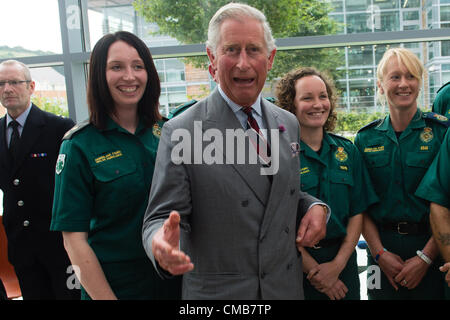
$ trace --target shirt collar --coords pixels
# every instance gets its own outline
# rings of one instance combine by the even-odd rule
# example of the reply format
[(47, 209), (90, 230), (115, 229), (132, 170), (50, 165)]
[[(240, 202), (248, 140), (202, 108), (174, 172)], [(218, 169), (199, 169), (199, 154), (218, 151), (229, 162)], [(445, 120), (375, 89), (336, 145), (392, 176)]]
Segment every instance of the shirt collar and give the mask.
[[(24, 126), (31, 109), (32, 104), (30, 101), (30, 104), (26, 110), (15, 119), (20, 125), (23, 129)], [(7, 127), (8, 127), (10, 122), (14, 120), (7, 112)]]
[[(221, 88), (219, 83), (218, 88), (218, 90), (220, 94), (227, 103), (234, 113), (236, 113), (242, 109), (242, 106), (239, 105), (232, 101), (224, 92)], [(257, 99), (256, 100), (251, 106), (251, 107), (256, 114), (262, 117), (261, 102), (261, 94), (259, 94)]]

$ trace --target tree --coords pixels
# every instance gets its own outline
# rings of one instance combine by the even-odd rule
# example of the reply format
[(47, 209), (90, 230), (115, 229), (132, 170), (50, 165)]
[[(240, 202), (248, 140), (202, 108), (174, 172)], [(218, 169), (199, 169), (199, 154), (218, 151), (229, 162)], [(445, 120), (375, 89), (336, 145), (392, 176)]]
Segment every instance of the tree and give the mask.
[[(169, 35), (184, 44), (204, 43), (207, 38), (207, 32), (209, 20), (219, 8), (230, 1), (222, 0), (136, 0), (134, 4), (135, 10), (149, 22), (156, 23), (159, 27), (159, 34)], [(249, 0), (241, 1), (259, 9), (266, 15), (275, 38), (335, 34), (338, 28), (338, 23), (327, 16), (331, 9), (329, 2), (314, 0)], [(339, 78), (339, 72), (337, 68), (341, 66), (344, 60), (341, 50), (325, 48), (323, 49), (311, 49), (287, 51), (281, 51), (277, 53), (272, 71), (268, 74), (270, 80), (281, 76), (292, 69), (301, 66), (314, 66), (323, 71), (327, 71), (335, 80)], [(190, 62), (197, 66), (205, 66), (207, 59), (204, 57), (193, 60), (189, 58)]]

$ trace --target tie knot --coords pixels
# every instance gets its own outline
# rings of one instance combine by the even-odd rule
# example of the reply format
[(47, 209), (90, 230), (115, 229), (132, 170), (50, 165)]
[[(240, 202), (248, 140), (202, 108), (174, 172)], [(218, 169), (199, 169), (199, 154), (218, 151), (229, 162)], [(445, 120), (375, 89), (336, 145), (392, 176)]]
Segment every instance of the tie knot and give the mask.
[(252, 114), (252, 107), (243, 107), (242, 110), (246, 115), (247, 113), (247, 116), (251, 116)]
[(12, 120), (9, 124), (8, 126), (14, 129), (19, 127), (19, 123), (15, 120)]

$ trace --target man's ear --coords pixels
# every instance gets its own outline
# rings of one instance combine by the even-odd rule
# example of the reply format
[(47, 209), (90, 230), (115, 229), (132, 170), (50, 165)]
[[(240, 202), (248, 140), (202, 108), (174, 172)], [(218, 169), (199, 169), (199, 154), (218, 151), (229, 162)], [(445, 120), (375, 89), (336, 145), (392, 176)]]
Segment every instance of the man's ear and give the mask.
[(268, 70), (269, 71), (270, 71), (273, 65), (274, 60), (276, 52), (276, 49), (273, 49), (268, 58), (269, 59)]
[(216, 58), (214, 54), (211, 49), (207, 47), (206, 49), (207, 55), (209, 59), (211, 65), (213, 69), (216, 69), (215, 60)]

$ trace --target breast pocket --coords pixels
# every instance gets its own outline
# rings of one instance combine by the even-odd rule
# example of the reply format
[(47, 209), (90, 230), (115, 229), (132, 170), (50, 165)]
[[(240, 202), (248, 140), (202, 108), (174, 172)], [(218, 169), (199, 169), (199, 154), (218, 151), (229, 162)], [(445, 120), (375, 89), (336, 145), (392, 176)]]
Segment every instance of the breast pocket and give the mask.
[(425, 174), (428, 168), (434, 159), (435, 153), (431, 152), (408, 152), (406, 159), (407, 172), (405, 175), (405, 183), (407, 188), (409, 192), (414, 193), (418, 186), (418, 185)]
[(390, 164), (390, 155), (386, 152), (381, 153), (368, 153), (364, 154), (365, 163), (369, 172), (371, 179), (378, 194), (383, 193), (387, 190), (386, 189), (390, 183), (390, 179), (392, 175), (392, 167)]
[(316, 191), (318, 187), (319, 183), (319, 177), (315, 174), (312, 172), (308, 172), (310, 173), (301, 174), (300, 180), (301, 182), (301, 190), (309, 193), (312, 195), (316, 193), (312, 191)]
[(331, 183), (341, 185), (352, 187), (353, 185), (353, 176), (348, 172), (341, 172), (336, 170), (332, 170), (330, 173), (330, 179)]
[(121, 160), (117, 159), (113, 159), (92, 167), (92, 170), (96, 179), (101, 182), (110, 182), (131, 174), (136, 171), (136, 165), (131, 161)]

